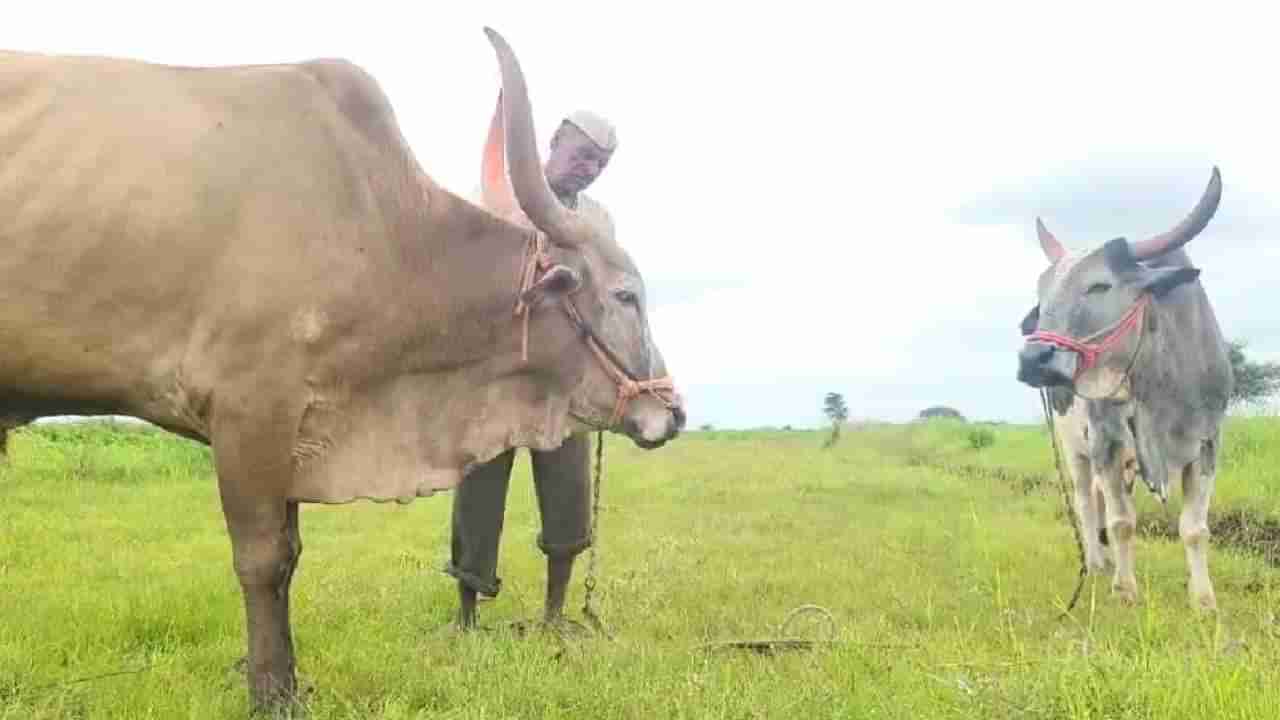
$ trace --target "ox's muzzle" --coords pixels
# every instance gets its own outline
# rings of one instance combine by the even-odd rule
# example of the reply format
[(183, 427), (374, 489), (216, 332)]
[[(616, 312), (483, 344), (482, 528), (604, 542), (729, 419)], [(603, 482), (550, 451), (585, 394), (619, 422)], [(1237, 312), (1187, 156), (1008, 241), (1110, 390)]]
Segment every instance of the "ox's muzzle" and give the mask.
[(1026, 342), (1018, 354), (1019, 365), (1017, 379), (1021, 382), (1035, 388), (1071, 385), (1077, 369), (1078, 358), (1077, 353), (1060, 349), (1051, 344), (1039, 342)]
[(642, 396), (633, 402), (633, 411), (623, 418), (622, 429), (640, 448), (648, 450), (655, 449), (676, 438), (685, 427), (686, 415), (682, 400), (679, 395), (672, 395), (669, 407), (666, 401), (649, 396)]

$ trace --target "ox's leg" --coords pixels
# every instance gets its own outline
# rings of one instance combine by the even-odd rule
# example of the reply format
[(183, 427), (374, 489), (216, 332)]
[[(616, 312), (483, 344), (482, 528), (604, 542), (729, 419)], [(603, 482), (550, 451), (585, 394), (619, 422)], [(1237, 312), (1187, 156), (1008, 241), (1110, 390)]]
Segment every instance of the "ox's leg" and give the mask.
[(25, 425), (33, 420), (34, 418), (27, 416), (0, 413), (0, 463), (5, 462), (8, 458), (8, 441), (12, 431)]
[(1112, 587), (1113, 593), (1122, 601), (1131, 603), (1137, 601), (1138, 593), (1135, 569), (1136, 525), (1137, 516), (1135, 504), (1131, 495), (1127, 490), (1123, 474), (1119, 468), (1105, 466), (1096, 479), (1104, 490), (1108, 541), (1112, 548), (1115, 565)]
[(1182, 476), (1183, 506), (1179, 521), (1179, 533), (1184, 546), (1189, 575), (1188, 589), (1192, 605), (1201, 609), (1209, 610), (1216, 609), (1216, 599), (1208, 568), (1208, 552), (1210, 541), (1210, 532), (1208, 524), (1208, 512), (1215, 485), (1214, 459), (1205, 457), (1206, 450), (1202, 450), (1201, 458), (1183, 468)]
[(588, 433), (570, 436), (557, 450), (531, 453), (534, 478), (542, 524), (538, 545), (547, 558), (547, 580), (544, 622), (556, 623), (562, 620), (567, 590), (576, 556), (591, 545), (590, 528), (590, 459), (591, 441)]
[(1137, 515), (1130, 482), (1136, 461), (1135, 442), (1124, 416), (1115, 406), (1104, 402), (1090, 403), (1090, 457), (1095, 479), (1104, 496), (1108, 543), (1112, 547), (1115, 566), (1112, 585), (1113, 594), (1123, 602), (1132, 603), (1138, 600), (1138, 590), (1135, 571), (1135, 556)]
[(496, 597), (502, 584), (496, 573), (500, 540), (503, 527), (505, 506), (515, 452), (513, 448), (471, 471), (455, 490), (452, 517), (451, 560), (445, 571), (457, 579), (460, 603), (457, 625), (464, 630), (475, 628), (477, 621), (477, 593), (482, 592)]
[(1104, 531), (1103, 516), (1105, 505), (1101, 493), (1097, 491), (1092, 465), (1087, 457), (1073, 453), (1068, 459), (1074, 486), (1074, 504), (1084, 546), (1086, 564), (1091, 572), (1101, 572), (1107, 569), (1107, 556), (1102, 541)]
[(275, 712), (292, 708), (298, 696), (289, 613), (290, 584), (302, 550), (297, 503), (287, 500), (288, 485), (293, 469), (291, 425), (278, 419), (286, 410), (254, 408), (257, 412), (236, 413), (236, 403), (229, 398), (213, 425), (213, 444), (222, 507), (232, 546), (234, 568), (241, 586), (245, 606), (248, 647), (247, 667), (250, 701), (254, 710)]
[(292, 703), (296, 696), (295, 661), (289, 619), (289, 594), (291, 581), (302, 549), (298, 523), (298, 504), (274, 498), (257, 498), (237, 496), (223, 489), (223, 508), (232, 542), (235, 569), (241, 585), (245, 603), (248, 641), (248, 659), (247, 668), (251, 703), (257, 710), (275, 710)]
[(1095, 478), (1091, 488), (1094, 496), (1094, 522), (1097, 532), (1099, 546), (1102, 550), (1105, 564), (1114, 564), (1109, 549), (1109, 540), (1106, 527), (1106, 509), (1105, 494), (1102, 488), (1096, 481), (1096, 476), (1090, 475)]

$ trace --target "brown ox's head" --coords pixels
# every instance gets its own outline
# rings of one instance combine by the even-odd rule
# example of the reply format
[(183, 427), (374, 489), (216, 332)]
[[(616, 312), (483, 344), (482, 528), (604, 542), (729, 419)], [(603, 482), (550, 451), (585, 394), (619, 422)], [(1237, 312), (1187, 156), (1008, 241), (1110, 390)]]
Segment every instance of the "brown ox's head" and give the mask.
[(571, 412), (586, 427), (611, 429), (626, 434), (642, 447), (655, 448), (675, 437), (684, 426), (685, 414), (680, 398), (671, 388), (649, 382), (666, 377), (667, 369), (650, 333), (644, 282), (633, 261), (615, 240), (613, 224), (601, 208), (586, 202), (576, 211), (563, 207), (548, 185), (539, 154), (525, 79), (513, 51), (498, 33), (486, 27), (486, 33), (496, 50), (502, 75), (502, 90), (486, 148), (482, 170), (482, 192), (487, 208), (515, 223), (533, 226), (545, 236), (545, 261), (525, 297), (531, 314), (530, 353), (556, 352), (552, 365), (579, 379), (572, 393)]

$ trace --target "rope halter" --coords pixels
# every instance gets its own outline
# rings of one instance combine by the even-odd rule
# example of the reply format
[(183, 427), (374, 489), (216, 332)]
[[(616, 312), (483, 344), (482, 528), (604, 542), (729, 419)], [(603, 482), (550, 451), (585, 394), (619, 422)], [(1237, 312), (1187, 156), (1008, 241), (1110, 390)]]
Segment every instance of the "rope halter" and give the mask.
[(1044, 343), (1075, 352), (1081, 357), (1073, 380), (1077, 379), (1085, 372), (1096, 365), (1101, 356), (1121, 343), (1129, 332), (1140, 327), (1151, 300), (1150, 294), (1144, 292), (1118, 321), (1109, 327), (1081, 339), (1051, 332), (1038, 330), (1027, 336), (1026, 341)]
[[(680, 404), (680, 399), (675, 390), (674, 380), (669, 376), (639, 380), (599, 336), (592, 326), (581, 315), (567, 295), (562, 300), (562, 308), (607, 375), (613, 380), (617, 389), (617, 397), (609, 427), (616, 427), (621, 421), (630, 402), (647, 392), (674, 411)], [(523, 362), (528, 362), (528, 343), (530, 306), (523, 298), (541, 275), (550, 269), (553, 263), (546, 249), (546, 235), (539, 230), (530, 235), (521, 268), (519, 291), (514, 310), (515, 315), (521, 318), (522, 326), (521, 350)]]

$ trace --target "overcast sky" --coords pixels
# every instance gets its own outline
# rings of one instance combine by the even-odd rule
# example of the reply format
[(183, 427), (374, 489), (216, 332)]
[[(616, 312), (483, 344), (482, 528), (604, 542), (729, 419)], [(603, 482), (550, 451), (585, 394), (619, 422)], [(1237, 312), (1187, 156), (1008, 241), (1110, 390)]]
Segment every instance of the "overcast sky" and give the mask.
[(1217, 163), (1226, 187), (1218, 217), (1189, 248), (1227, 336), (1248, 338), (1257, 357), (1280, 359), (1274, 276), (1280, 267), (1280, 169), (1276, 18), (1260, 3), (880, 3), (848, 6), (794, 1), (709, 9), (709, 3), (593, 2), (268, 3), (224, 0), (210, 3), (10, 3), (0, 24), (0, 48), (119, 55), (166, 63), (218, 65), (343, 56), (370, 71), (386, 91), (419, 162), (442, 185), (466, 195), (478, 180), (479, 154), (500, 80), (484, 24), (502, 31), (519, 56), (528, 79), (541, 145), (562, 116), (582, 106), (603, 113), (617, 124), (621, 144), (604, 176), (587, 192), (609, 207), (649, 286), (654, 334), (689, 402), (691, 425), (816, 425), (824, 392), (843, 392), (855, 418), (907, 420), (928, 404), (950, 404), (972, 418), (1030, 420), (1039, 412), (1036, 393), (1015, 381), (1018, 323), (1034, 300), (1035, 278), (1045, 262), (1034, 237), (1037, 213), (1068, 246), (1083, 250), (1120, 235), (1136, 238), (1167, 229), (1191, 209)]

